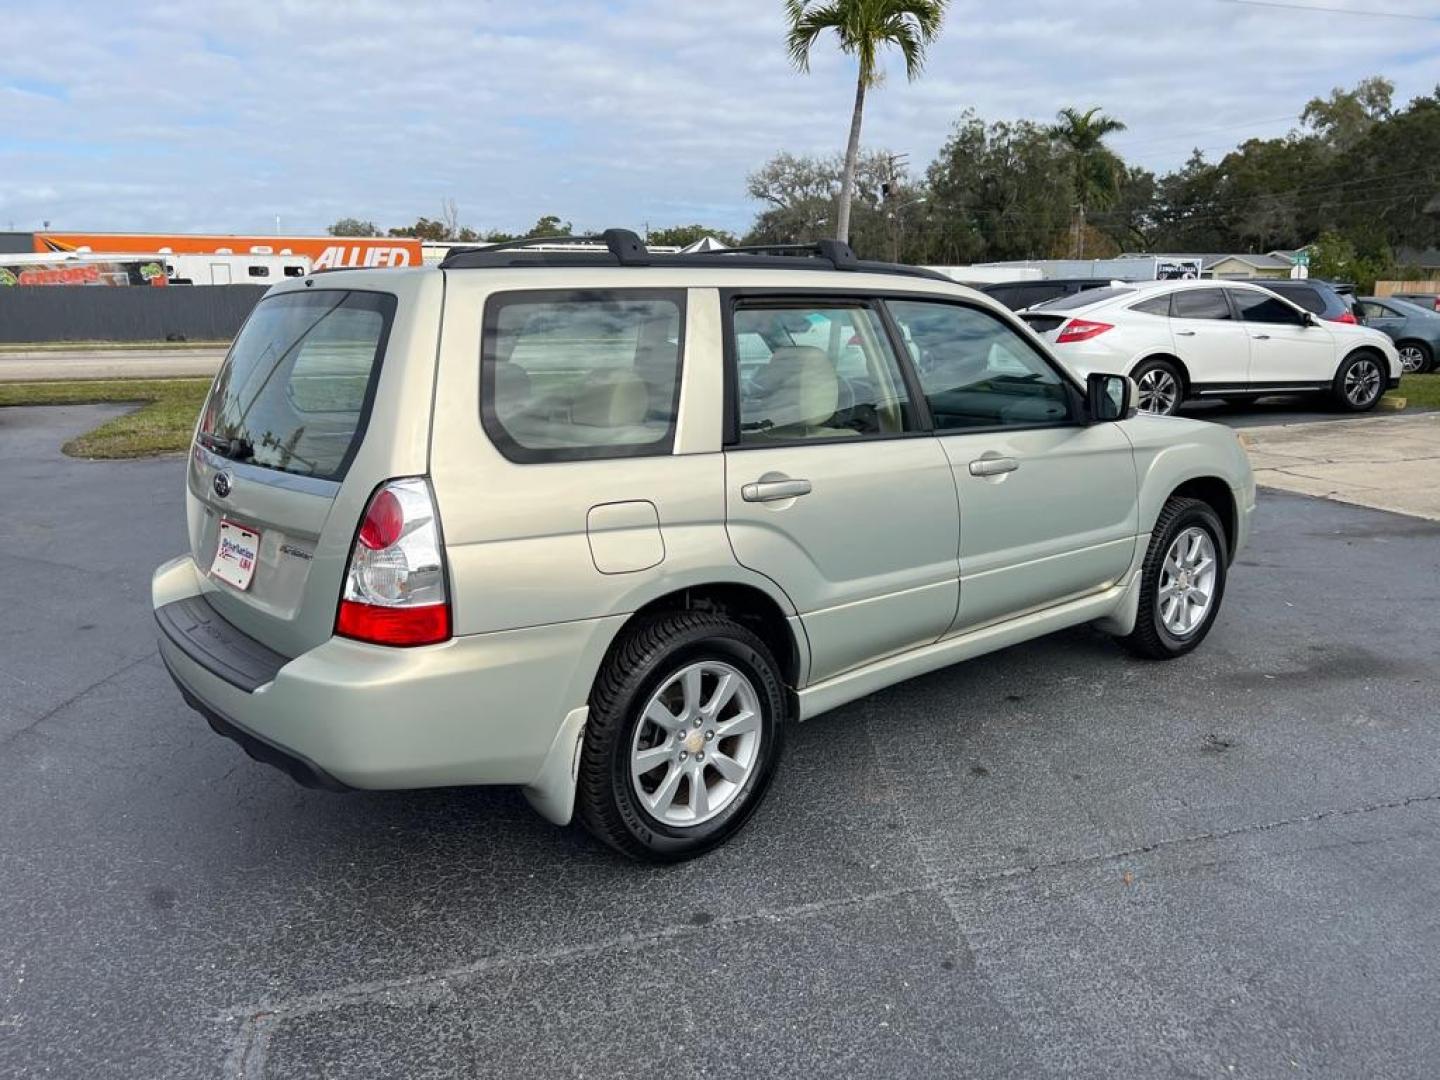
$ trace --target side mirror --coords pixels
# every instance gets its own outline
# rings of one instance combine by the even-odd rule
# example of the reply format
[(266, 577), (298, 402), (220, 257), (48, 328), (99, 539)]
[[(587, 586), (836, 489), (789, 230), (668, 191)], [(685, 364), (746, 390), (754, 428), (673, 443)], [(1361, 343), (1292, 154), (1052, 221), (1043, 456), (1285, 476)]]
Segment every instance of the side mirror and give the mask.
[(1094, 372), (1088, 375), (1086, 384), (1088, 416), (1091, 422), (1114, 422), (1134, 416), (1138, 408), (1138, 390), (1134, 381), (1125, 375)]
[(1307, 327), (1320, 326), (1320, 319), (1312, 312), (1307, 311), (1303, 313), (1302, 325)]

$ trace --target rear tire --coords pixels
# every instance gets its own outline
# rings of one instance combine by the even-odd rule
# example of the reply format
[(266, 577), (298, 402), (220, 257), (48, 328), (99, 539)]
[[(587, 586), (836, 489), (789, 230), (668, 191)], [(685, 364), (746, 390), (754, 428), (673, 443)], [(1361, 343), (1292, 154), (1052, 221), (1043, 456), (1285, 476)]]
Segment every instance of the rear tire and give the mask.
[(1426, 374), (1432, 370), (1434, 362), (1433, 351), (1427, 343), (1420, 341), (1401, 341), (1397, 346), (1404, 374)]
[(637, 622), (613, 645), (594, 684), (577, 780), (576, 809), (580, 822), (599, 839), (629, 857), (649, 862), (674, 862), (696, 857), (724, 843), (743, 826), (763, 799), (779, 760), (787, 701), (778, 665), (761, 639), (731, 618), (709, 613), (674, 612)]
[(1138, 406), (1140, 411), (1158, 415), (1174, 415), (1185, 399), (1186, 390), (1184, 378), (1175, 362), (1162, 358), (1152, 358), (1141, 362), (1132, 372), (1138, 391)]
[(1129, 635), (1119, 640), (1131, 651), (1142, 658), (1162, 660), (1174, 659), (1195, 649), (1209, 633), (1223, 600), (1229, 560), (1225, 529), (1214, 509), (1202, 500), (1172, 497), (1163, 507), (1153, 531), (1141, 572), (1141, 585), (1136, 625)]
[(1359, 413), (1373, 409), (1385, 391), (1388, 380), (1387, 366), (1383, 357), (1371, 352), (1358, 352), (1346, 358), (1340, 366), (1333, 381), (1331, 390), (1332, 398), (1343, 411)]

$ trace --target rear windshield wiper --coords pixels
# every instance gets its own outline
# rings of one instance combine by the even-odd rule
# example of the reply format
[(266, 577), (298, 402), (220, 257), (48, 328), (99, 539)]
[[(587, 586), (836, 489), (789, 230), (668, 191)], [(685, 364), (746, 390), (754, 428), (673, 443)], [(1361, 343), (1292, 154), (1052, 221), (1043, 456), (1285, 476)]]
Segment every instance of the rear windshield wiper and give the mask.
[(211, 451), (225, 458), (239, 462), (251, 460), (254, 456), (254, 447), (252, 442), (246, 438), (220, 436), (213, 433), (201, 432), (198, 437), (200, 444)]

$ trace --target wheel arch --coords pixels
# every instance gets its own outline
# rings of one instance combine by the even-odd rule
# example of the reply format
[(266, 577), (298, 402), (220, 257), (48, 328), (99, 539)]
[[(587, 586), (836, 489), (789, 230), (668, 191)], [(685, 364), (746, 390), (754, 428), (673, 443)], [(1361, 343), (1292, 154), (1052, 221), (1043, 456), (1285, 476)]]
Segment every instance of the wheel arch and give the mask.
[(1188, 367), (1183, 360), (1172, 352), (1161, 350), (1147, 352), (1131, 363), (1128, 374), (1133, 378), (1133, 373), (1144, 364), (1151, 361), (1162, 360), (1174, 365), (1180, 374), (1183, 381), (1183, 389), (1188, 394), (1192, 381), (1192, 377)]
[(635, 610), (615, 634), (617, 642), (638, 621), (656, 614), (673, 611), (709, 611), (725, 615), (746, 626), (764, 641), (779, 665), (785, 685), (792, 690), (799, 685), (808, 662), (808, 650), (803, 639), (803, 632), (792, 628), (792, 622), (781, 603), (756, 585), (730, 581), (709, 581), (678, 588), (650, 600)]
[(1339, 362), (1332, 376), (1332, 382), (1339, 377), (1341, 371), (1351, 360), (1363, 355), (1367, 355), (1376, 359), (1381, 363), (1385, 377), (1389, 379), (1389, 361), (1383, 350), (1375, 345), (1368, 343), (1364, 343), (1356, 346), (1345, 353)]
[(1233, 561), (1238, 538), (1238, 511), (1234, 491), (1224, 479), (1218, 476), (1195, 476), (1172, 489), (1166, 501), (1175, 498), (1192, 498), (1205, 503), (1212, 508), (1220, 519), (1225, 530), (1226, 547), (1228, 558)]

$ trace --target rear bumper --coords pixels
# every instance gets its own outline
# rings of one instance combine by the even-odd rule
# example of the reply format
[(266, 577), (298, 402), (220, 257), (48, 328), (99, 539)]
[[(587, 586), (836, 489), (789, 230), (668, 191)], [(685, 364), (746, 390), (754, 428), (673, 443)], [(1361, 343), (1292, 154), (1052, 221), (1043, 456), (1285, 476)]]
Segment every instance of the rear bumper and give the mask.
[(623, 616), (457, 638), (435, 646), (395, 650), (334, 637), (294, 659), (274, 656), (272, 674), (248, 690), (236, 667), (253, 677), (269, 651), (210, 611), (199, 647), (185, 634), (186, 619), (176, 619), (178, 603), (207, 608), (194, 563), (186, 556), (158, 569), (152, 588), (162, 659), (185, 699), (220, 733), (241, 744), (252, 757), (280, 768), (306, 785), (328, 788), (389, 789), (481, 784), (553, 785), (553, 755), (573, 758), (573, 746), (559, 745), (574, 736), (574, 713), (583, 711), (596, 670)]

